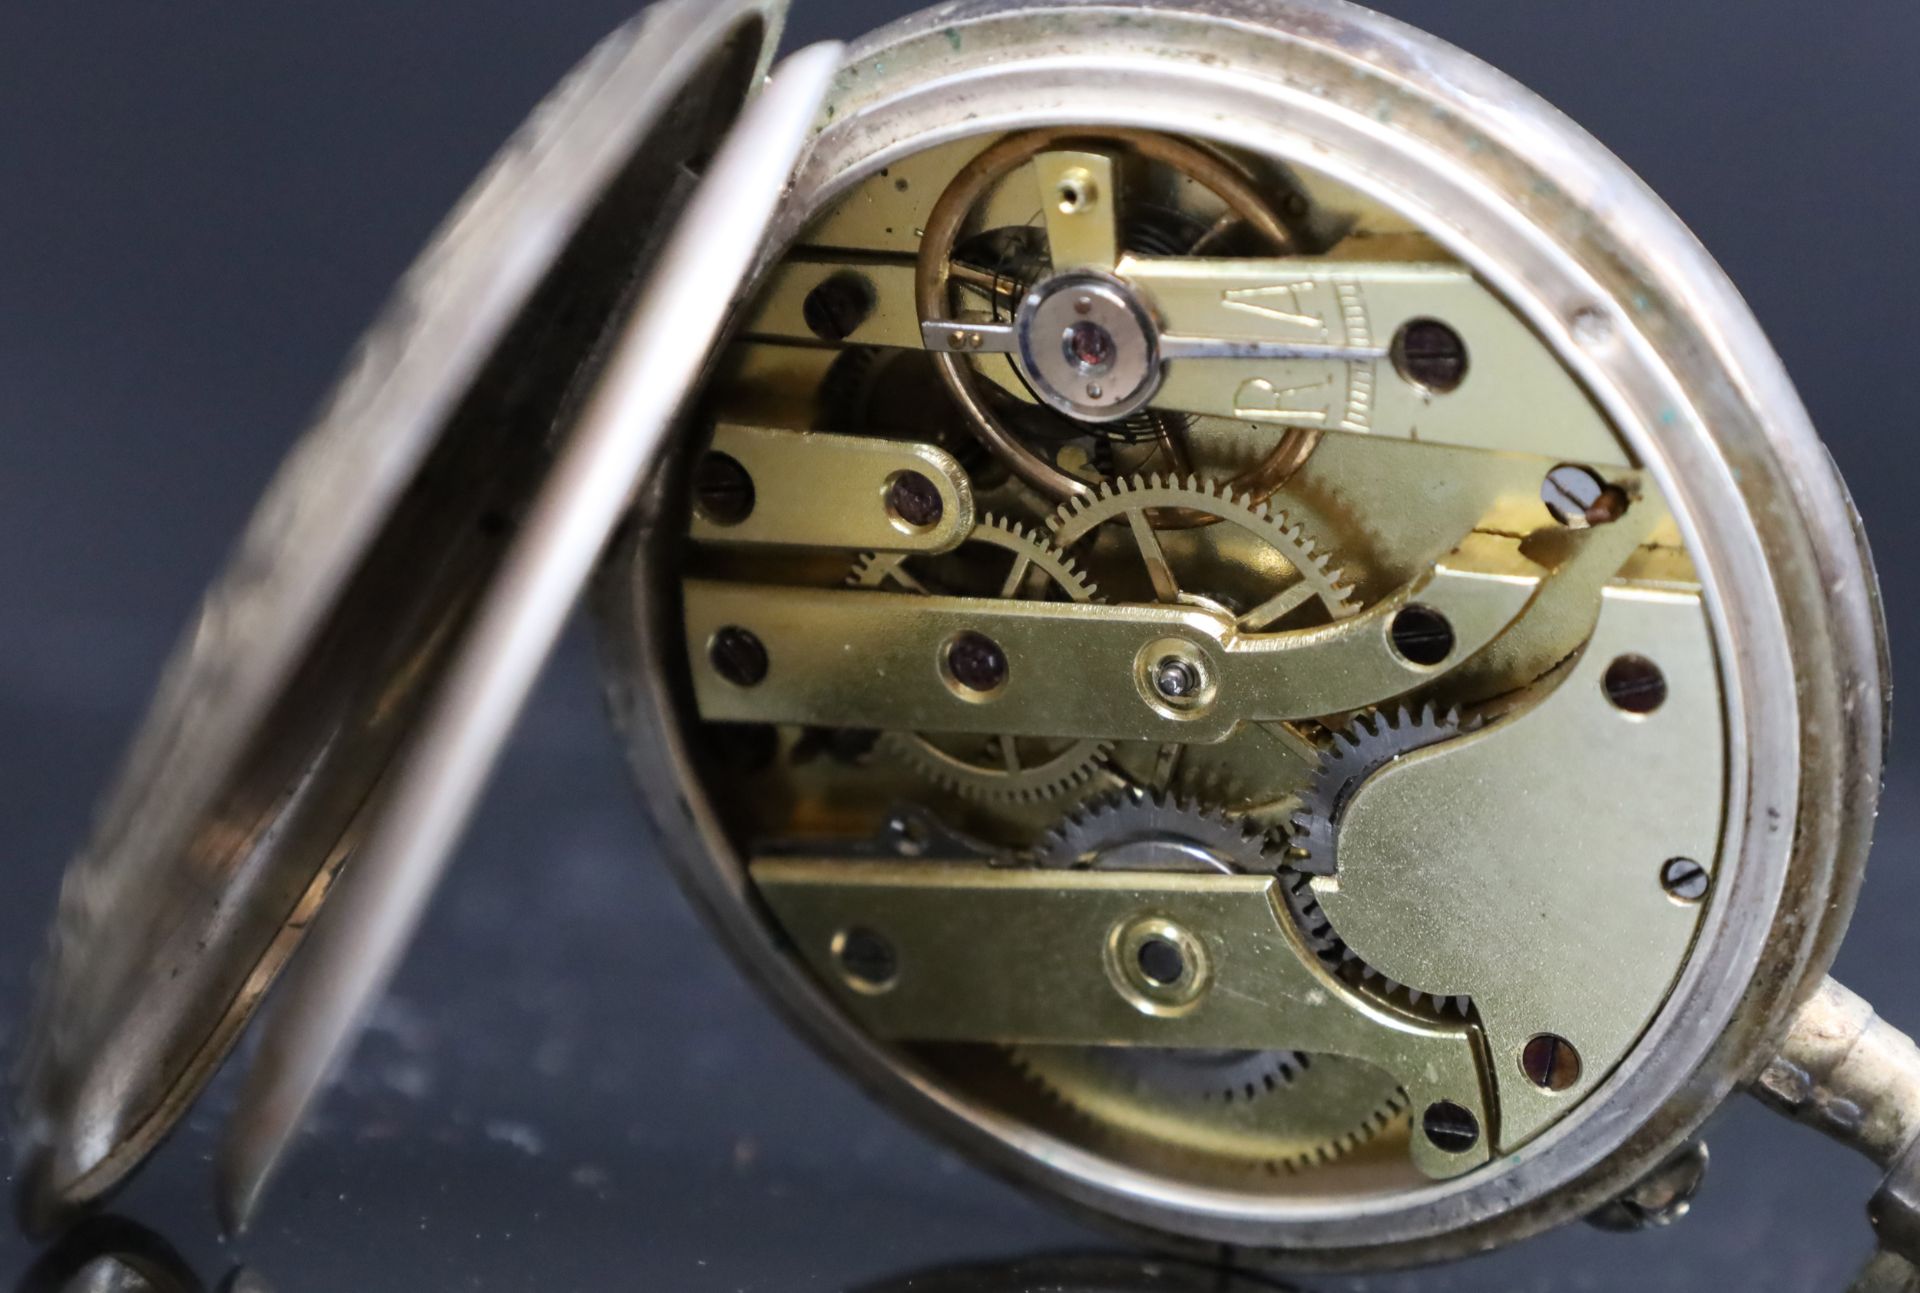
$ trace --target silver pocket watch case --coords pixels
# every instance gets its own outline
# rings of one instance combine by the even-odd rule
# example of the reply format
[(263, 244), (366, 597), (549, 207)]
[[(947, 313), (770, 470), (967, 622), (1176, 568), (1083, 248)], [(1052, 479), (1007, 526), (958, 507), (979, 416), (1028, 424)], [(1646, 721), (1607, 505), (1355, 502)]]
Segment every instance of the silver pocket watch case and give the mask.
[(1361, 1269), (1458, 1257), (1582, 1216), (1634, 1228), (1683, 1211), (1704, 1166), (1702, 1122), (1743, 1089), (1855, 1146), (1889, 1170), (1872, 1213), (1891, 1268), (1920, 1252), (1920, 1052), (1826, 975), (1860, 887), (1884, 753), (1888, 677), (1876, 582), (1855, 511), (1779, 361), (1729, 281), (1671, 212), (1600, 145), (1508, 78), (1417, 30), (1336, 0), (948, 4), (773, 66), (777, 6), (666, 0), (605, 43), (532, 118), (431, 244), (272, 489), (182, 647), (64, 894), (23, 1083), (25, 1212), (47, 1226), (103, 1197), (153, 1148), (218, 1066), (282, 970), (223, 1161), (222, 1198), (237, 1225), (396, 960), (569, 604), (592, 597), (610, 701), (662, 856), (722, 942), (795, 1028), (886, 1106), (1008, 1178), (1156, 1241), (1252, 1249), (1295, 1269)]

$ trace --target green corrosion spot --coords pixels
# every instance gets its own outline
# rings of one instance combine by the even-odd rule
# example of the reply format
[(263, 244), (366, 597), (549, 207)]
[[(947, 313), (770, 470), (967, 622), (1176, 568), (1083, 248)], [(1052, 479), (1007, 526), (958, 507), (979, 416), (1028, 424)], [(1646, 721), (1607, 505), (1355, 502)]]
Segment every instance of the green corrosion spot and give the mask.
[(1678, 410), (1671, 405), (1663, 408), (1659, 415), (1659, 420), (1663, 426), (1674, 426), (1680, 419), (1680, 415)]
[(957, 28), (950, 27), (943, 30), (944, 34), (952, 49), (957, 52), (963, 47), (963, 37)]

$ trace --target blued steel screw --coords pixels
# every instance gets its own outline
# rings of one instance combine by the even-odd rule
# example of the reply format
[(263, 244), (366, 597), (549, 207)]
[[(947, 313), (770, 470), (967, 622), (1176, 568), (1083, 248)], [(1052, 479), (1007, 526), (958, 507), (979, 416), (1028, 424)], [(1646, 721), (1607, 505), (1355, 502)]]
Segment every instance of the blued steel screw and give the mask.
[(894, 476), (887, 493), (887, 505), (890, 513), (906, 524), (915, 528), (924, 529), (937, 524), (943, 516), (944, 505), (937, 487), (926, 476), (914, 471), (903, 471)]
[(1390, 625), (1390, 638), (1395, 649), (1403, 658), (1416, 665), (1431, 666), (1440, 664), (1452, 654), (1455, 644), (1455, 635), (1450, 623), (1444, 615), (1434, 609), (1417, 604), (1405, 607), (1395, 615)]
[(1551, 469), (1542, 481), (1541, 500), (1557, 521), (1564, 525), (1586, 527), (1609, 523), (1625, 513), (1628, 502), (1627, 495), (1619, 487), (1609, 484), (1591, 469), (1575, 464), (1561, 464)]
[(1154, 684), (1159, 694), (1169, 699), (1183, 699), (1191, 696), (1199, 690), (1201, 683), (1200, 671), (1190, 662), (1171, 655), (1160, 660), (1155, 667)]
[(1480, 1129), (1476, 1118), (1467, 1108), (1450, 1101), (1439, 1101), (1427, 1107), (1422, 1120), (1422, 1128), (1427, 1138), (1436, 1148), (1449, 1153), (1461, 1153), (1473, 1149), (1480, 1137)]
[(844, 973), (869, 986), (882, 986), (892, 981), (898, 972), (898, 958), (890, 942), (881, 935), (869, 929), (857, 927), (846, 930), (840, 937), (837, 956)]
[(1009, 663), (1004, 652), (994, 640), (978, 632), (968, 631), (958, 635), (948, 647), (947, 668), (953, 680), (967, 689), (979, 692), (992, 692), (1006, 680)]
[(1661, 883), (1666, 892), (1676, 900), (1689, 903), (1696, 902), (1704, 898), (1710, 886), (1710, 878), (1705, 868), (1691, 858), (1679, 857), (1668, 860), (1663, 866), (1661, 874)]
[(1431, 319), (1416, 319), (1403, 326), (1396, 337), (1392, 352), (1396, 367), (1407, 380), (1436, 393), (1451, 392), (1460, 386), (1467, 374), (1468, 360), (1466, 347), (1458, 333), (1445, 323)]
[(1529, 1040), (1521, 1053), (1521, 1067), (1530, 1082), (1542, 1090), (1558, 1092), (1571, 1088), (1579, 1079), (1582, 1067), (1577, 1050), (1565, 1038), (1552, 1034), (1540, 1034)]
[(712, 451), (703, 456), (695, 472), (694, 494), (697, 510), (711, 523), (726, 526), (738, 524), (752, 513), (756, 496), (751, 476), (737, 460), (724, 452)]
[(709, 645), (709, 659), (715, 671), (728, 681), (743, 687), (756, 685), (766, 677), (769, 669), (769, 658), (765, 646), (750, 630), (737, 626), (725, 626), (715, 634)]
[(1561, 464), (1551, 469), (1544, 479), (1541, 493), (1542, 501), (1561, 524), (1570, 524), (1576, 519), (1584, 519), (1588, 508), (1597, 502), (1605, 488), (1605, 483), (1590, 469), (1572, 464)]
[(1667, 685), (1663, 673), (1653, 662), (1641, 656), (1628, 654), (1618, 657), (1608, 668), (1603, 679), (1603, 687), (1606, 695), (1615, 706), (1630, 713), (1643, 715), (1651, 713), (1662, 705), (1667, 697)]
[(849, 271), (834, 274), (814, 287), (802, 301), (802, 315), (806, 326), (821, 340), (836, 342), (845, 340), (867, 320), (876, 303), (874, 288), (867, 278)]

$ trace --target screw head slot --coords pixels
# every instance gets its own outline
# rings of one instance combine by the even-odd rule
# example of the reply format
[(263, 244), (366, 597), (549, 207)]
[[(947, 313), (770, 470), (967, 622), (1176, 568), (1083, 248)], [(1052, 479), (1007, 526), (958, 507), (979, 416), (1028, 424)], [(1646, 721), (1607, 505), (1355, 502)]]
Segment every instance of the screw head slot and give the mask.
[(1542, 480), (1541, 501), (1557, 522), (1571, 529), (1583, 529), (1611, 523), (1626, 513), (1630, 500), (1623, 489), (1606, 481), (1592, 469), (1576, 464), (1560, 464), (1550, 470)]
[(810, 331), (822, 341), (843, 342), (868, 319), (877, 304), (877, 298), (873, 284), (863, 275), (849, 271), (842, 271), (827, 278), (810, 290), (802, 303), (802, 319)]
[(768, 652), (759, 638), (746, 628), (731, 625), (719, 629), (709, 642), (708, 651), (709, 663), (721, 677), (737, 686), (750, 687), (762, 682), (769, 672), (770, 664)]
[(1405, 323), (1397, 332), (1390, 348), (1390, 354), (1396, 370), (1408, 382), (1434, 394), (1445, 394), (1456, 390), (1466, 379), (1469, 364), (1467, 348), (1462, 338), (1451, 326), (1438, 320), (1423, 318)]
[(1521, 1070), (1534, 1086), (1544, 1091), (1559, 1093), (1571, 1089), (1581, 1079), (1582, 1062), (1577, 1050), (1571, 1042), (1555, 1034), (1543, 1033), (1532, 1037), (1524, 1046), (1520, 1059)]
[(835, 935), (830, 950), (847, 983), (857, 991), (874, 994), (889, 990), (897, 981), (899, 970), (898, 955), (890, 941), (880, 934), (868, 928), (856, 926), (842, 930)]
[(1696, 904), (1705, 898), (1711, 886), (1711, 878), (1705, 867), (1692, 858), (1676, 857), (1664, 863), (1661, 872), (1661, 886), (1674, 901), (1686, 905)]
[(1456, 640), (1452, 626), (1444, 614), (1427, 606), (1415, 604), (1404, 608), (1393, 617), (1389, 627), (1389, 638), (1394, 651), (1408, 663), (1422, 667), (1433, 667), (1442, 664), (1453, 652)]
[(694, 503), (697, 514), (712, 524), (724, 527), (738, 525), (751, 515), (757, 499), (752, 476), (738, 460), (727, 454), (716, 450), (704, 455), (695, 470), (693, 486)]
[(1478, 1121), (1471, 1111), (1453, 1101), (1440, 1101), (1428, 1106), (1422, 1117), (1422, 1130), (1428, 1141), (1438, 1149), (1448, 1153), (1462, 1153), (1472, 1150), (1478, 1143), (1481, 1133)]
[(1627, 654), (1619, 657), (1610, 664), (1603, 678), (1603, 689), (1610, 702), (1625, 713), (1645, 717), (1660, 708), (1667, 698), (1668, 687), (1663, 673), (1653, 661), (1639, 655)]

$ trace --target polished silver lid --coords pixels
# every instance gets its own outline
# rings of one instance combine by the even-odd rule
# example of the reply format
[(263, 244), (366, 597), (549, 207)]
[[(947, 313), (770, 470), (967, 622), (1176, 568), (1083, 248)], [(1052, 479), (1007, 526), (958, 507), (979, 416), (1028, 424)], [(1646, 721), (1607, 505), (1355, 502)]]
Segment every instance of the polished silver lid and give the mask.
[[(665, 0), (605, 41), (537, 111), (489, 167), (400, 285), (323, 412), (286, 460), (176, 653), (89, 842), (68, 872), (22, 1072), (20, 1198), (25, 1219), (40, 1228), (104, 1195), (153, 1149), (219, 1066), (340, 875), (350, 878), (411, 758), (409, 749), (499, 598), (501, 573), (534, 566), (538, 516), (552, 512), (579, 425), (608, 415), (602, 386), (647, 313), (671, 303), (649, 290), (665, 245), (682, 258), (694, 236), (674, 229), (745, 102), (763, 80), (784, 14), (779, 0)], [(696, 354), (653, 376), (653, 416), (664, 424), (701, 376)], [(753, 256), (737, 247), (718, 256), (710, 293), (729, 301)], [(739, 241), (739, 224), (711, 234)]]

